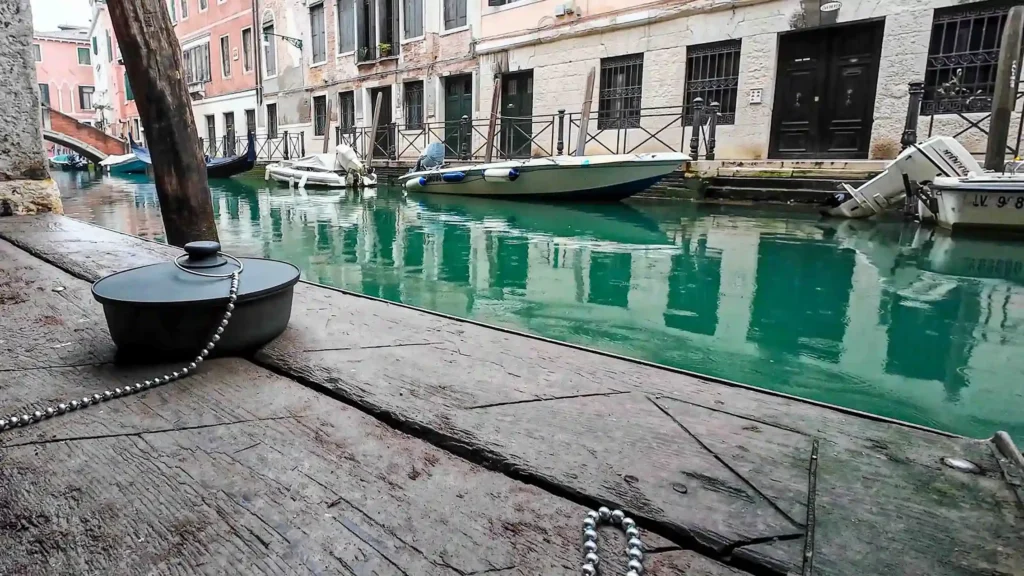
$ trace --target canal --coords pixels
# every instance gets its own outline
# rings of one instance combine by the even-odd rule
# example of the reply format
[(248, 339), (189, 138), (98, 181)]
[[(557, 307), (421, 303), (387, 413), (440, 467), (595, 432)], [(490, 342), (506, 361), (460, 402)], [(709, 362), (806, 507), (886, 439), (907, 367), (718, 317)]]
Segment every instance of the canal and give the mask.
[[(282, 259), (299, 266), (306, 280), (416, 306), (975, 437), (1006, 429), (1020, 443), (1024, 438), (1024, 244), (951, 237), (897, 222), (826, 221), (804, 212), (657, 202), (588, 206), (552, 206), (453, 197), (405, 196), (399, 191), (382, 187), (375, 196), (291, 190), (244, 178), (211, 183), (222, 245), (231, 254)], [(97, 177), (86, 173), (57, 173), (67, 215), (146, 238), (163, 239), (155, 187), (148, 178)]]

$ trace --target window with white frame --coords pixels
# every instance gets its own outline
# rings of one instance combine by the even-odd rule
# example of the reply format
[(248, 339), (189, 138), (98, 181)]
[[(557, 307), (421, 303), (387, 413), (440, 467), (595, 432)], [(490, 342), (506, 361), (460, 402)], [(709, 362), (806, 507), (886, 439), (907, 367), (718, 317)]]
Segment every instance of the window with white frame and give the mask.
[(325, 12), (323, 1), (309, 8), (311, 43), (311, 51), (312, 63), (316, 64), (326, 62), (326, 56)]
[(208, 0), (198, 0), (199, 10), (201, 12), (206, 11), (208, 8)]
[(187, 19), (189, 16), (188, 0), (180, 0), (180, 14), (182, 20)]
[(323, 136), (326, 131), (327, 114), (326, 109), (326, 95), (322, 95), (313, 97), (313, 109), (314, 131), (314, 136)]
[(34, 59), (35, 62), (42, 62), (42, 53), (40, 44), (32, 44)]
[(444, 0), (444, 29), (449, 30), (465, 26), (467, 25), (467, 0)]
[(267, 137), (273, 139), (278, 137), (278, 126), (277, 103), (269, 103), (266, 105), (267, 121)]
[(247, 73), (252, 71), (253, 67), (252, 34), (252, 28), (244, 28), (241, 33), (242, 47), (242, 60), (243, 72)]
[(404, 0), (403, 8), (404, 24), (404, 38), (414, 38), (423, 36), (424, 32), (423, 23), (423, 0)]
[(265, 23), (263, 27), (264, 63), (266, 76), (273, 77), (277, 75), (276, 44), (275, 27), (272, 23)]
[(185, 71), (187, 84), (191, 84), (199, 82), (211, 82), (210, 50), (208, 42), (187, 49), (183, 53), (183, 64)]
[(423, 128), (424, 110), (424, 85), (422, 81), (405, 82), (403, 86), (404, 98), (404, 112), (406, 129), (411, 130), (419, 130)]
[(79, 96), (80, 110), (87, 111), (93, 109), (93, 96), (95, 91), (93, 86), (79, 86)]
[(339, 93), (339, 125), (343, 133), (352, 133), (355, 128), (355, 99), (353, 90)]
[(231, 78), (231, 65), (230, 42), (230, 35), (225, 35), (220, 38), (220, 46), (222, 70), (222, 76), (225, 78)]
[(338, 26), (338, 35), (339, 41), (337, 45), (338, 54), (352, 52), (355, 48), (355, 0), (338, 0), (337, 12)]

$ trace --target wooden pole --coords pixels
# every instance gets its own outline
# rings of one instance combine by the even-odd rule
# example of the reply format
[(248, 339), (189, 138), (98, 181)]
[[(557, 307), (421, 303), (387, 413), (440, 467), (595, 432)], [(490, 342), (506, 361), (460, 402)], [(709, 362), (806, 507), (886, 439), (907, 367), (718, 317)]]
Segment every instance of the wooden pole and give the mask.
[(182, 56), (164, 0), (108, 0), (111, 20), (146, 135), (153, 162), (153, 173), (167, 241), (170, 245), (181, 246), (195, 240), (218, 240), (204, 158), (200, 149), (189, 96), (183, 75)]
[(383, 93), (379, 92), (376, 98), (372, 123), (372, 129), (370, 135), (370, 142), (368, 148), (366, 163), (367, 170), (371, 167), (377, 143), (377, 133), (379, 125)]
[(332, 107), (332, 100), (328, 97), (327, 102), (324, 136), (322, 152), (325, 154), (328, 153), (330, 138), (331, 117)]
[(584, 156), (587, 139), (589, 119), (592, 107), (596, 70), (593, 66), (589, 72), (587, 77), (585, 89), (585, 98), (582, 109), (579, 136), (577, 144), (576, 156)]
[(986, 170), (1003, 170), (1012, 111), (1016, 104), (1017, 81), (1024, 23), (1024, 6), (1016, 6), (1010, 9), (1004, 29), (997, 68), (988, 141), (984, 166)]
[(494, 139), (496, 131), (496, 126), (499, 114), (500, 98), (501, 75), (496, 73), (494, 81), (494, 87), (492, 95), (491, 112), (488, 128), (485, 158), (485, 163), (491, 163), (493, 158)]

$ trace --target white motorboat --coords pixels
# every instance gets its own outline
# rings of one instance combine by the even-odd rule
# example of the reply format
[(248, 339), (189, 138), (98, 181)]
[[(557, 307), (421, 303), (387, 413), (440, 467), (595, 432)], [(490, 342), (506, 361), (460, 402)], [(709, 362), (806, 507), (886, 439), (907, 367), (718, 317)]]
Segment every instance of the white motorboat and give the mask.
[(918, 209), (924, 220), (934, 219), (939, 226), (950, 230), (971, 227), (984, 227), (1008, 229), (1024, 228), (1024, 174), (985, 172), (982, 167), (960, 143), (949, 137), (935, 137), (921, 144), (915, 144), (907, 148), (878, 176), (856, 189), (844, 185), (846, 191), (838, 196), (833, 206), (823, 211), (825, 215), (849, 218), (863, 218), (882, 213), (891, 207), (904, 205), (907, 194), (915, 192), (915, 186), (924, 191), (918, 202)]
[(360, 188), (376, 186), (377, 180), (376, 175), (368, 172), (353, 150), (349, 146), (342, 144), (337, 147), (335, 154), (317, 154), (294, 160), (287, 160), (267, 165), (265, 172), (265, 180), (273, 180), (302, 188), (309, 186), (336, 188)]
[(415, 171), (403, 176), (405, 189), (410, 192), (509, 198), (524, 198), (554, 200), (582, 200), (595, 201), (620, 200), (645, 190), (690, 160), (686, 155), (679, 153), (649, 153), (643, 154), (549, 157), (507, 161), (458, 167), (444, 167)]
[(936, 177), (928, 188), (935, 199), (936, 212), (934, 216), (939, 226), (952, 230), (967, 228), (1024, 229), (1024, 175), (999, 173), (972, 173), (963, 177)]

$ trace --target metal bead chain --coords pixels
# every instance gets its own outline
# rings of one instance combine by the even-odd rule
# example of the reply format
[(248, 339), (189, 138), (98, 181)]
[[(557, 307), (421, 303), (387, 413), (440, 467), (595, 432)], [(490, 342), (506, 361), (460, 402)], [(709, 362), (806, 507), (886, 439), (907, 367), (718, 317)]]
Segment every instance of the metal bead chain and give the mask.
[(614, 526), (620, 526), (625, 533), (628, 540), (627, 545), (628, 571), (625, 576), (639, 576), (644, 573), (643, 560), (643, 544), (639, 537), (639, 532), (633, 520), (629, 518), (620, 510), (612, 511), (606, 507), (602, 507), (595, 511), (589, 511), (583, 521), (583, 563), (580, 573), (585, 576), (596, 576), (600, 562), (597, 542), (598, 536), (597, 529), (599, 524), (603, 522)]
[(81, 400), (75, 399), (37, 410), (30, 414), (14, 415), (0, 420), (0, 432), (19, 427), (23, 427), (46, 419), (89, 407), (112, 399), (133, 394), (183, 378), (196, 370), (215, 347), (230, 320), (237, 298), (239, 275), (237, 271), (230, 275), (231, 282), (226, 310), (209, 341), (195, 358), (186, 366), (177, 371), (123, 387), (119, 387), (89, 396), (84, 396)]

